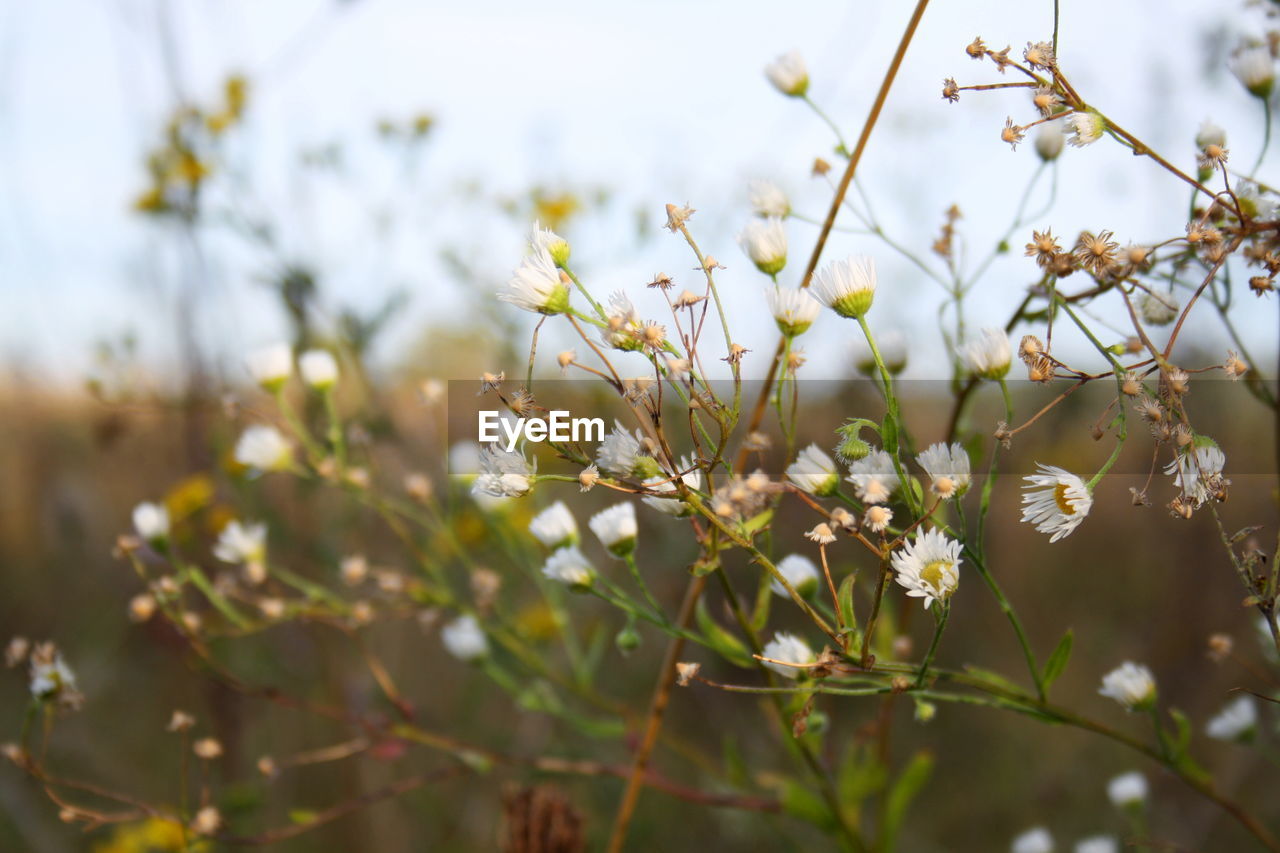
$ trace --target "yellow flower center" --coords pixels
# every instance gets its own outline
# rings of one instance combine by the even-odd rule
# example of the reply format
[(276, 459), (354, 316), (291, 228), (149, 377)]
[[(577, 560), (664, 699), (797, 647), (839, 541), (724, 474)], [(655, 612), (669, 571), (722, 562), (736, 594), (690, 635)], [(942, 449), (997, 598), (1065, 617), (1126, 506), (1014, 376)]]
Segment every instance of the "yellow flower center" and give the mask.
[(1055, 486), (1054, 493), (1054, 500), (1060, 511), (1065, 515), (1074, 515), (1076, 511), (1074, 507), (1068, 500), (1067, 494), (1068, 486), (1063, 483), (1059, 483)]
[(947, 598), (951, 591), (944, 583), (947, 572), (953, 565), (950, 560), (934, 560), (924, 565), (920, 572), (921, 579), (935, 589), (940, 597)]

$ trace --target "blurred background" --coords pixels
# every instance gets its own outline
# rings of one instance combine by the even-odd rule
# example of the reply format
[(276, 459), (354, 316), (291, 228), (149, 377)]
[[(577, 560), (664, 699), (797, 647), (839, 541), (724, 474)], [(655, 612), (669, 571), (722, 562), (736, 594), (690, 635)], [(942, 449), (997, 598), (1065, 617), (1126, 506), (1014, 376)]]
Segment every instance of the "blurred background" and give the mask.
[[(344, 554), (409, 571), (378, 520), (298, 483), (248, 483), (228, 460), (240, 424), (270, 406), (249, 384), (244, 354), (277, 339), (343, 353), (343, 403), (365, 441), (375, 480), (396, 485), (407, 470), (431, 474), (485, 563), (505, 577), (527, 553), (485, 539), (490, 525), (521, 531), (534, 506), (493, 522), (448, 484), (443, 457), (452, 414), (420, 390), (423, 380), (477, 380), (482, 371), (522, 371), (532, 320), (494, 301), (536, 220), (570, 239), (576, 269), (598, 295), (624, 287), (646, 317), (659, 302), (642, 286), (660, 270), (693, 284), (689, 251), (661, 227), (668, 201), (697, 208), (691, 224), (703, 249), (721, 260), (730, 321), (750, 349), (743, 373), (760, 377), (777, 334), (759, 296), (764, 282), (734, 242), (750, 215), (746, 182), (769, 178), (792, 197), (792, 261), (779, 280), (795, 285), (831, 194), (811, 173), (815, 157), (837, 162), (833, 132), (806, 107), (773, 91), (761, 68), (780, 53), (799, 48), (810, 66), (812, 98), (854, 139), (909, 13), (902, 4), (655, 1), (627, 10), (586, 2), (445, 4), (396, 0), (51, 0), (0, 5), (0, 634), (56, 638), (79, 675), (88, 705), (62, 723), (52, 761), (106, 786), (161, 800), (171, 792), (180, 757), (164, 726), (173, 707), (192, 709), (229, 747), (217, 771), (226, 807), (246, 832), (384, 784), (433, 757), (389, 750), (372, 762), (335, 763), (263, 783), (253, 761), (339, 740), (335, 726), (235, 694), (202, 677), (170, 630), (125, 618), (138, 581), (110, 552), (137, 501), (163, 497), (197, 550), (235, 513), (270, 520), (274, 557), (303, 573), (332, 580)], [(1036, 228), (1112, 230), (1123, 245), (1182, 233), (1188, 194), (1166, 174), (1113, 144), (1068, 150), (1046, 170), (1029, 143), (1012, 152), (998, 140), (1006, 115), (1027, 122), (1032, 109), (1018, 94), (968, 92), (954, 105), (941, 100), (942, 79), (995, 83), (1000, 77), (962, 52), (979, 33), (993, 47), (1049, 38), (1054, 4), (987, 1), (930, 7), (860, 169), (862, 187), (887, 235), (925, 259), (952, 203), (960, 206), (964, 268), (994, 259), (965, 307), (970, 325), (1002, 325), (1034, 275), (1020, 248)], [(1129, 657), (1151, 665), (1165, 698), (1201, 726), (1237, 686), (1266, 691), (1268, 662), (1208, 515), (1176, 521), (1161, 506), (1132, 509), (1128, 486), (1142, 486), (1150, 447), (1138, 441), (1104, 487), (1087, 526), (1054, 547), (1022, 524), (993, 525), (991, 561), (1043, 656), (1070, 626), (1077, 650), (1056, 691), (1063, 703), (1128, 723), (1096, 690), (1100, 675)], [(957, 706), (920, 726), (905, 703), (888, 709), (900, 730), (894, 763), (926, 751), (938, 763), (903, 832), (901, 850), (993, 850), (1034, 822), (1063, 839), (1124, 830), (1103, 789), (1112, 774), (1141, 768), (1152, 782), (1151, 834), (1197, 850), (1251, 849), (1224, 814), (1121, 748), (1076, 732)], [(1193, 168), (1195, 131), (1210, 117), (1227, 130), (1232, 157), (1251, 164), (1261, 138), (1262, 112), (1225, 69), (1239, 37), (1264, 33), (1268, 5), (1078, 0), (1062, 12), (1060, 62), (1083, 95), (1182, 167)], [(626, 763), (617, 739), (592, 742), (561, 720), (526, 712), (465, 665), (441, 655), (435, 631), (411, 619), (379, 623), (370, 636), (428, 725), (512, 754), (578, 749), (581, 757)], [(531, 776), (505, 770), (447, 781), (347, 817), (281, 850), (467, 850), (493, 847), (505, 796)], [(881, 267), (874, 326), (909, 333), (910, 417), (922, 443), (943, 433), (951, 360), (937, 322), (946, 293), (880, 239), (837, 232), (826, 256), (868, 251)], [(753, 702), (702, 688), (677, 693), (667, 726), (694, 749), (659, 754), (671, 778), (748, 787), (769, 799), (768, 770), (782, 752)], [(1270, 549), (1276, 524), (1271, 413), (1237, 387), (1204, 382), (1199, 426), (1228, 448), (1229, 526), (1263, 525), (1257, 545)], [(219, 651), (245, 677), (376, 709), (370, 681), (351, 648), (316, 627), (290, 626)], [(632, 849), (823, 849), (827, 840), (782, 813), (702, 808), (646, 790)], [(145, 842), (63, 825), (38, 788), (12, 769), (0, 769), (0, 850), (147, 850)], [(997, 607), (974, 582), (950, 629), (942, 661), (1018, 674), (1022, 660)], [(1040, 459), (1087, 472), (1106, 456), (1088, 433), (1103, 404), (1083, 393), (1017, 442), (1011, 471)], [(1258, 792), (1279, 755), (1270, 723), (1258, 750), (1216, 748), (1211, 765), (1221, 784), (1275, 826), (1280, 807)], [(650, 633), (627, 658), (609, 646), (600, 689), (636, 709), (646, 704), (664, 641)], [(642, 564), (672, 571), (653, 585), (674, 610), (692, 553), (667, 519), (643, 513)], [(856, 373), (844, 328), (824, 316), (805, 340), (808, 377), (843, 382)], [(554, 779), (598, 845), (623, 785), (617, 779)], [(833, 702), (825, 755), (834, 764), (866, 744), (881, 705)], [(1275, 305), (1244, 296), (1230, 315), (1262, 365), (1276, 362)], [(1220, 362), (1228, 340), (1209, 311), (1192, 317), (1177, 355), (1190, 363)], [(27, 698), (20, 672), (0, 681), (1, 741), (16, 735)], [(848, 411), (839, 385), (815, 405), (809, 437), (822, 443)], [(511, 582), (511, 608), (534, 644), (543, 618)], [(1218, 664), (1205, 657), (1207, 635), (1220, 630), (1236, 637), (1238, 658)], [(610, 638), (621, 627), (614, 612), (586, 600), (581, 618)], [(1032, 179), (1032, 209), (1047, 208), (997, 250)], [(538, 369), (549, 375), (569, 336), (547, 325)], [(1064, 327), (1054, 347), (1102, 370), (1086, 344)], [(998, 400), (982, 398), (968, 425), (985, 436), (999, 415)], [(1124, 341), (1122, 307), (1101, 300), (1094, 319)], [(997, 490), (994, 518), (1016, 518), (1016, 492)], [(1019, 412), (1044, 404), (1045, 389), (1019, 388)], [(926, 644), (928, 623), (916, 612), (903, 632)], [(709, 666), (709, 678), (742, 681), (752, 674)], [(731, 566), (749, 588), (754, 568)], [(682, 755), (715, 755), (712, 769)]]

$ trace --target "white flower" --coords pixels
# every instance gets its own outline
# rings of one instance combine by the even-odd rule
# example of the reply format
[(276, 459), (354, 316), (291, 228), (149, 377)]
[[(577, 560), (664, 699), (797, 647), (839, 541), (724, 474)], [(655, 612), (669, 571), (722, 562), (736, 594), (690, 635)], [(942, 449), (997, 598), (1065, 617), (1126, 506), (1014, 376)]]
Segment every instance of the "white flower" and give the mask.
[(750, 181), (748, 188), (749, 201), (756, 215), (763, 217), (769, 217), (786, 218), (790, 213), (790, 203), (784, 191), (773, 182), (766, 180), (759, 179)]
[[(886, 368), (893, 376), (905, 369), (908, 358), (907, 339), (899, 329), (890, 329), (876, 335), (876, 344)], [(878, 368), (869, 344), (864, 337), (856, 337), (852, 344), (854, 365), (859, 372), (867, 376), (878, 377)]]
[(1139, 310), (1143, 320), (1150, 325), (1162, 326), (1171, 323), (1177, 316), (1180, 305), (1178, 299), (1172, 292), (1162, 293), (1144, 292), (1138, 301)]
[(75, 676), (66, 663), (61, 653), (50, 644), (39, 644), (30, 659), (30, 691), (37, 699), (50, 699), (64, 693), (69, 696), (77, 692)]
[(900, 480), (894, 469), (892, 457), (882, 449), (874, 449), (865, 458), (850, 463), (847, 481), (854, 485), (857, 498), (867, 504), (878, 504), (887, 503), (890, 496), (900, 485)]
[(1126, 661), (1120, 666), (1105, 675), (1099, 693), (1113, 699), (1129, 710), (1144, 710), (1154, 703), (1156, 696), (1156, 685), (1151, 671), (1145, 666)]
[[(793, 588), (803, 596), (810, 594), (817, 589), (819, 578), (819, 570), (812, 560), (801, 554), (790, 554), (777, 562), (776, 567), (781, 575), (786, 578)], [(771, 588), (773, 592), (782, 597), (789, 597), (787, 590), (778, 580), (774, 579), (771, 583)]]
[(1210, 500), (1228, 482), (1222, 479), (1222, 473), (1225, 462), (1225, 455), (1221, 449), (1211, 444), (1201, 444), (1178, 454), (1176, 458), (1166, 466), (1165, 473), (1173, 476), (1176, 487), (1193, 502), (1197, 509)]
[(243, 465), (261, 472), (285, 470), (293, 464), (293, 445), (281, 432), (272, 426), (262, 425), (255, 425), (247, 428), (238, 439), (234, 453), (235, 460)]
[(634, 549), (638, 530), (634, 507), (631, 502), (624, 502), (605, 509), (594, 515), (589, 521), (589, 527), (605, 547), (615, 556), (624, 557)]
[[(673, 516), (682, 517), (690, 513), (691, 509), (684, 501), (664, 497), (646, 496), (641, 499), (647, 505), (654, 509)], [(694, 464), (690, 457), (680, 459), (679, 469), (686, 472), (680, 478), (689, 489), (696, 490), (702, 486), (702, 473)], [(674, 494), (679, 490), (669, 473), (661, 476), (648, 478), (644, 481), (644, 485), (654, 492), (665, 494)]]
[(831, 262), (821, 269), (813, 279), (812, 289), (817, 299), (843, 317), (860, 318), (872, 308), (877, 282), (874, 261), (868, 256), (852, 255), (845, 259)]
[(924, 608), (928, 608), (936, 601), (946, 602), (958, 587), (961, 543), (950, 539), (936, 529), (931, 529), (908, 541), (890, 556), (896, 581), (907, 590), (907, 596), (924, 598)]
[(524, 310), (549, 315), (563, 313), (569, 308), (569, 289), (561, 280), (560, 272), (550, 253), (542, 249), (537, 249), (524, 258), (507, 283), (506, 290), (499, 293), (498, 298)]
[(575, 544), (578, 540), (578, 530), (575, 518), (563, 501), (556, 501), (533, 518), (529, 524), (529, 530), (543, 545), (553, 548)]
[(1063, 150), (1066, 137), (1060, 122), (1054, 121), (1040, 125), (1035, 136), (1034, 145), (1037, 154), (1044, 162), (1050, 162), (1058, 158)]
[(1226, 148), (1226, 133), (1224, 129), (1217, 125), (1211, 119), (1206, 119), (1202, 124), (1195, 138), (1196, 148), (1203, 149), (1215, 144), (1219, 148)]
[(980, 330), (983, 338), (972, 340), (960, 347), (959, 353), (970, 373), (977, 377), (994, 380), (1001, 379), (1008, 373), (1012, 356), (1011, 347), (1007, 334), (1000, 328), (984, 328)]
[(482, 448), (477, 442), (461, 441), (450, 446), (448, 453), (448, 472), (455, 477), (462, 478), (462, 482), (468, 482), (479, 473)]
[(942, 443), (934, 443), (917, 456), (917, 461), (930, 477), (932, 491), (942, 499), (961, 496), (966, 492), (971, 483), (970, 462), (968, 455), (959, 443), (946, 444)]
[(1228, 62), (1228, 67), (1244, 87), (1253, 95), (1264, 100), (1270, 95), (1275, 81), (1275, 65), (1270, 51), (1266, 45), (1243, 45), (1237, 49)]
[(761, 662), (768, 668), (788, 678), (796, 679), (808, 671), (803, 667), (786, 666), (772, 661), (782, 661), (790, 663), (805, 664), (813, 662), (816, 656), (807, 643), (796, 635), (786, 632), (779, 632), (762, 648), (761, 657), (772, 659)]
[(223, 528), (213, 549), (214, 556), (225, 562), (235, 564), (260, 564), (265, 560), (266, 550), (267, 525), (262, 522), (250, 524), (244, 524), (237, 520), (232, 520)]
[(1256, 732), (1258, 715), (1256, 703), (1252, 696), (1242, 695), (1226, 706), (1216, 715), (1208, 721), (1205, 731), (1209, 737), (1220, 740), (1233, 741), (1250, 741)]
[(310, 386), (321, 390), (331, 388), (336, 384), (339, 374), (338, 365), (333, 355), (326, 350), (318, 349), (313, 349), (305, 352), (299, 357), (299, 371), (304, 381)]
[(1075, 844), (1074, 853), (1119, 853), (1120, 849), (1118, 843), (1112, 836), (1099, 835), (1082, 839)]
[(607, 313), (607, 326), (601, 330), (601, 339), (609, 346), (616, 349), (637, 350), (642, 346), (636, 335), (642, 327), (633, 304), (623, 291), (617, 291), (610, 295)]
[(441, 639), (447, 651), (455, 657), (464, 661), (472, 661), (483, 657), (489, 652), (486, 636), (475, 618), (470, 615), (463, 615), (441, 628)]
[(137, 505), (132, 512), (132, 520), (134, 528), (140, 537), (149, 542), (167, 539), (170, 529), (170, 519), (166, 508), (162, 505), (149, 502), (144, 502)]
[(779, 57), (765, 67), (765, 73), (770, 82), (783, 94), (792, 97), (803, 97), (807, 92), (809, 81), (808, 71), (800, 52), (793, 50)]
[(548, 557), (542, 571), (546, 577), (571, 587), (586, 588), (592, 584), (595, 572), (592, 566), (576, 545), (560, 548)]
[(783, 334), (793, 337), (803, 333), (810, 327), (820, 312), (821, 306), (806, 290), (786, 288), (776, 285), (766, 289), (766, 301), (778, 327)]
[(291, 347), (286, 343), (277, 343), (249, 354), (246, 359), (247, 366), (254, 380), (260, 385), (273, 390), (283, 384), (292, 373), (293, 363)]
[(780, 218), (772, 217), (765, 219), (752, 219), (738, 235), (739, 245), (760, 271), (768, 275), (775, 275), (785, 267), (787, 255), (787, 238), (785, 228)]
[(1089, 111), (1081, 113), (1075, 113), (1064, 119), (1067, 131), (1071, 134), (1067, 142), (1076, 147), (1083, 147), (1100, 139), (1106, 128), (1105, 120), (1097, 112)]
[(1244, 215), (1253, 219), (1270, 220), (1275, 218), (1277, 208), (1276, 195), (1264, 195), (1260, 187), (1252, 181), (1240, 181), (1235, 188), (1235, 196)]
[(566, 265), (570, 256), (570, 248), (567, 240), (548, 229), (542, 229), (536, 221), (530, 239), (530, 244), (535, 253), (545, 252), (557, 266), (562, 267)]
[(827, 496), (833, 494), (838, 487), (840, 476), (834, 460), (819, 448), (817, 444), (812, 444), (799, 453), (795, 462), (790, 465), (785, 472), (788, 479), (804, 492), (819, 496)]
[(1034, 524), (1038, 532), (1051, 534), (1050, 543), (1055, 542), (1073, 532), (1090, 512), (1093, 501), (1088, 487), (1081, 478), (1058, 467), (1038, 464), (1039, 473), (1023, 477), (1027, 484), (1023, 496), (1022, 521)]
[(893, 517), (893, 512), (886, 507), (878, 505), (873, 505), (866, 510), (864, 521), (866, 527), (875, 533), (882, 533), (888, 526), (891, 522)]
[(1129, 806), (1143, 804), (1148, 796), (1148, 785), (1144, 775), (1136, 770), (1113, 777), (1107, 785), (1107, 793), (1109, 799), (1115, 807), (1123, 809)]
[(1013, 841), (1010, 849), (1012, 853), (1053, 853), (1054, 847), (1053, 837), (1045, 827), (1035, 827), (1017, 836)]
[(596, 454), (596, 460), (599, 467), (608, 473), (621, 477), (629, 477), (637, 474), (637, 467), (641, 465), (641, 435), (638, 429), (633, 433), (627, 431), (620, 422), (615, 420), (614, 428), (599, 445)]
[(480, 456), (480, 461), (482, 472), (472, 484), (472, 496), (484, 494), (496, 497), (520, 497), (528, 493), (532, 486), (533, 470), (528, 460), (520, 453), (504, 450), (495, 443), (486, 445)]

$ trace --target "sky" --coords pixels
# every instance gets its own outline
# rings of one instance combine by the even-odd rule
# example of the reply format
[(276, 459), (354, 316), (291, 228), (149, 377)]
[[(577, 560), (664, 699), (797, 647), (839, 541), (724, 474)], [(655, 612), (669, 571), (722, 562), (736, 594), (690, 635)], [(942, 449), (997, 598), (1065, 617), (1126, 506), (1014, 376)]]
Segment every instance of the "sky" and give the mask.
[[(750, 216), (745, 187), (749, 178), (771, 178), (787, 190), (797, 211), (820, 219), (830, 191), (809, 175), (814, 156), (831, 156), (831, 132), (811, 111), (770, 89), (761, 67), (784, 51), (800, 50), (810, 67), (813, 99), (855, 138), (910, 11), (908, 2), (648, 2), (644, 4), (286, 0), (12, 0), (0, 4), (0, 359), (59, 382), (76, 382), (89, 367), (96, 342), (133, 332), (153, 370), (170, 364), (178, 240), (129, 208), (144, 182), (143, 157), (176, 102), (215, 99), (228, 72), (244, 72), (253, 85), (250, 111), (227, 156), (249, 191), (242, 203), (271, 215), (286, 253), (320, 267), (328, 303), (373, 307), (399, 286), (412, 297), (376, 355), (389, 366), (427, 323), (462, 319), (473, 303), (459, 286), (497, 290), (521, 257), (523, 224), (493, 213), (476, 200), (515, 195), (533, 185), (609, 188), (614, 199), (607, 211), (572, 227), (575, 263), (598, 295), (625, 286), (643, 311), (655, 307), (639, 285), (661, 269), (693, 284), (688, 251), (663, 232), (640, 244), (629, 236), (633, 212), (642, 210), (656, 230), (667, 202), (691, 204), (702, 248), (727, 265), (720, 278), (734, 325), (765, 350), (774, 338), (760, 295), (765, 281), (740, 254), (733, 237)], [(949, 204), (959, 204), (969, 260), (982, 256), (1007, 227), (1038, 162), (1030, 144), (1011, 152), (997, 137), (1006, 116), (1031, 120), (1022, 92), (966, 93), (956, 105), (940, 99), (941, 81), (1000, 82), (990, 64), (969, 61), (962, 49), (977, 34), (996, 47), (1051, 37), (1052, 1), (936, 3), (928, 10), (859, 172), (887, 233), (925, 255)], [(1266, 23), (1259, 10), (1233, 3), (1073, 0), (1060, 25), (1061, 62), (1080, 93), (1171, 159), (1191, 169), (1195, 131), (1210, 116), (1228, 130), (1233, 163), (1251, 163), (1258, 151), (1261, 110), (1225, 71), (1224, 53), (1241, 34), (1261, 34)], [(1020, 248), (1034, 225), (1072, 236), (1081, 229), (1113, 230), (1122, 244), (1172, 235), (1184, 226), (1188, 192), (1167, 174), (1107, 142), (1062, 155), (1052, 212), (1018, 230), (967, 302), (970, 327), (1002, 324), (1030, 276)], [(208, 277), (197, 306), (202, 343), (226, 366), (284, 334), (285, 319), (262, 283), (265, 258), (222, 230), (206, 239)], [(947, 362), (935, 319), (944, 293), (878, 239), (836, 234), (825, 257), (869, 252), (882, 272), (873, 325), (912, 334), (912, 376), (941, 376)], [(402, 119), (425, 110), (438, 122), (413, 172), (386, 152), (371, 129), (381, 117)], [(827, 316), (805, 341), (815, 377), (848, 372), (848, 330)], [(317, 178), (298, 168), (299, 153), (333, 143), (344, 146), (343, 174)], [(1244, 336), (1274, 341), (1274, 310), (1242, 302), (1237, 318)], [(780, 281), (795, 285), (817, 229), (790, 221), (791, 262)], [(468, 259), (473, 283), (460, 286), (440, 258), (446, 248)], [(1032, 208), (1049, 200), (1047, 177), (1031, 197)], [(1216, 347), (1208, 321), (1191, 329)]]

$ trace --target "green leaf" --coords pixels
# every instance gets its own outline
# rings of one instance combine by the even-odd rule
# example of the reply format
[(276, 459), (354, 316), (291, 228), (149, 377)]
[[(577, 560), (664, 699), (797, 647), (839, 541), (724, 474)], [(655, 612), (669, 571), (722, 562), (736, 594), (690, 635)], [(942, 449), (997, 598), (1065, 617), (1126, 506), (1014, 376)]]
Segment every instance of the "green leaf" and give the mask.
[(697, 606), (696, 615), (697, 624), (709, 647), (733, 665), (748, 669), (754, 668), (756, 663), (744, 644), (735, 636), (716, 622), (707, 611), (704, 599), (700, 599)]
[(1061, 675), (1069, 660), (1073, 645), (1073, 631), (1068, 629), (1050, 656), (1043, 668), (1041, 678), (1045, 690)]
[(863, 800), (884, 790), (887, 783), (887, 769), (879, 759), (875, 750), (869, 747), (853, 744), (848, 750), (839, 770), (838, 781), (838, 789), (841, 803), (848, 809), (854, 807)]
[(831, 832), (836, 826), (836, 822), (824, 800), (809, 789), (794, 781), (785, 782), (781, 797), (782, 808), (787, 814)]
[(907, 766), (893, 783), (886, 798), (882, 825), (880, 850), (891, 851), (895, 848), (897, 835), (911, 803), (930, 778), (936, 760), (930, 752), (922, 751), (915, 754)]
[(839, 605), (841, 619), (851, 632), (856, 631), (856, 618), (854, 606), (854, 589), (855, 573), (850, 573), (841, 583), (838, 589), (837, 598)]
[(1180, 759), (1186, 755), (1192, 734), (1192, 726), (1190, 721), (1182, 711), (1172, 707), (1169, 711), (1170, 717), (1174, 720), (1176, 728), (1175, 736), (1173, 744), (1175, 757)]
[(983, 679), (994, 685), (1010, 692), (1022, 695), (1027, 694), (1024, 689), (998, 673), (975, 666), (966, 664), (963, 668), (969, 674)]
[(756, 515), (743, 523), (743, 529), (750, 539), (768, 524), (771, 520), (773, 516), (773, 510), (769, 509)]

